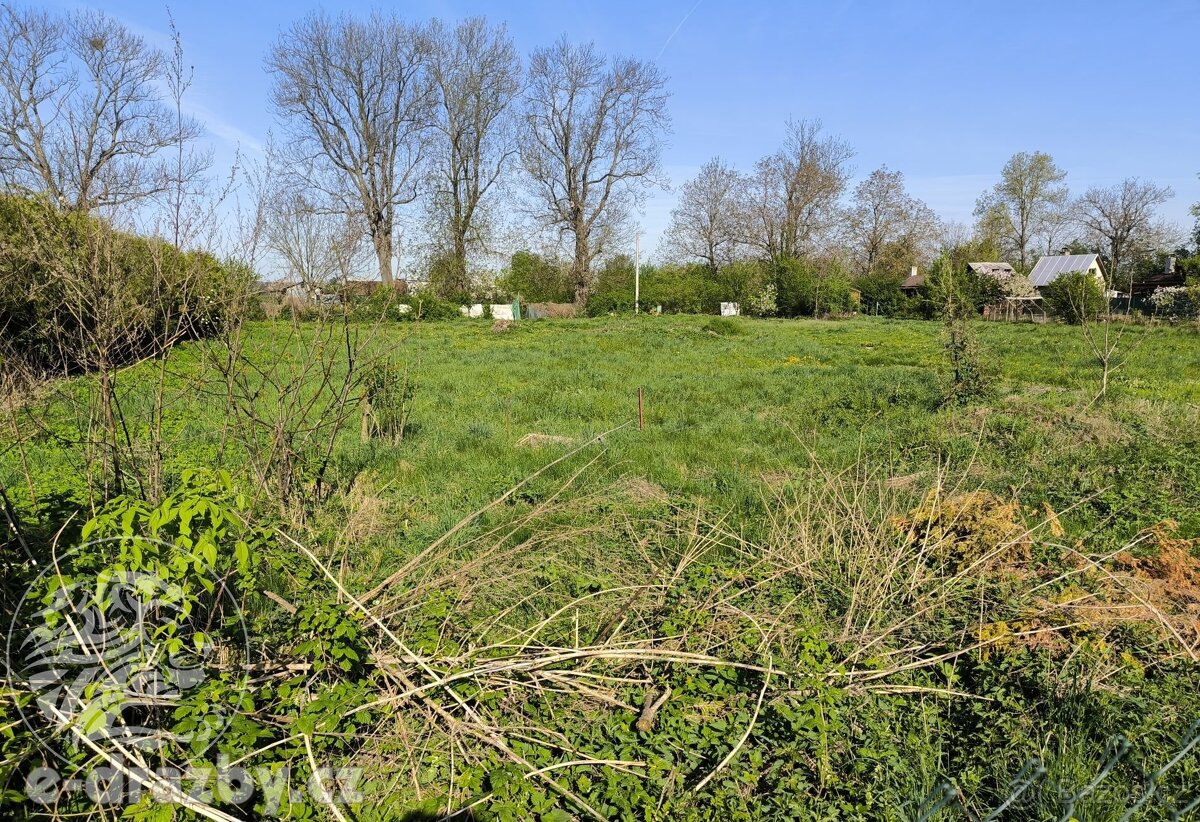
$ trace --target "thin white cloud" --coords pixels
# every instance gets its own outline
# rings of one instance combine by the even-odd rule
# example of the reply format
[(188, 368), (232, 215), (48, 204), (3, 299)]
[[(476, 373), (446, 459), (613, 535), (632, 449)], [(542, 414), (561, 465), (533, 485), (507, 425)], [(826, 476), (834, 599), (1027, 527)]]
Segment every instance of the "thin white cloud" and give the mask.
[(265, 150), (265, 145), (261, 140), (225, 119), (215, 112), (205, 106), (192, 102), (186, 102), (185, 107), (188, 114), (200, 121), (208, 132), (215, 137), (233, 146), (237, 146), (261, 155)]

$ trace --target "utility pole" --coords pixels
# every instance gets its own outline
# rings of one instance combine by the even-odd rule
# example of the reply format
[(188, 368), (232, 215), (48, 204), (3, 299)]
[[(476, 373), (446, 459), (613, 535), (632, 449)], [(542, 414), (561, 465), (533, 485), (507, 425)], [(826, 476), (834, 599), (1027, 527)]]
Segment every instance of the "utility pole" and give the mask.
[(639, 313), (640, 309), (640, 229), (635, 230), (635, 314)]

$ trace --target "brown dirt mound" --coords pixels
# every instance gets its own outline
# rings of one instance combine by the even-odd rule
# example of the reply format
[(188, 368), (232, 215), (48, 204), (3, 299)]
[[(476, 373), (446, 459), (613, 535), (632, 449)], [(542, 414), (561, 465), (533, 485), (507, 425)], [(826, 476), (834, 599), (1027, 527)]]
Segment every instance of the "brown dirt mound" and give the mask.
[(659, 503), (668, 501), (668, 494), (662, 487), (641, 477), (628, 477), (623, 482), (622, 493), (632, 501), (642, 503)]

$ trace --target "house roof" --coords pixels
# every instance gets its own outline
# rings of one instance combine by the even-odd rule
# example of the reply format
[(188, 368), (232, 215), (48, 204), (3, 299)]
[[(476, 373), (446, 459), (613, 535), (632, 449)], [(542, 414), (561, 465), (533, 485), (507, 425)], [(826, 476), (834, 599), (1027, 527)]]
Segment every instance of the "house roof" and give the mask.
[(1132, 292), (1135, 294), (1152, 292), (1159, 287), (1169, 287), (1186, 285), (1186, 276), (1182, 269), (1170, 272), (1159, 272), (1139, 279), (1132, 284)]
[(1015, 275), (1015, 271), (1011, 265), (1007, 263), (993, 262), (971, 262), (967, 264), (973, 272), (980, 275), (987, 275), (1002, 280), (1004, 280)]
[(1099, 259), (1097, 254), (1085, 254), (1081, 255), (1070, 255), (1048, 256), (1041, 257), (1030, 273), (1029, 278), (1032, 285), (1038, 288), (1048, 285), (1063, 274), (1071, 272), (1086, 272), (1094, 265), (1099, 266)]
[(900, 285), (901, 289), (916, 289), (925, 283), (925, 276), (922, 274), (912, 274)]

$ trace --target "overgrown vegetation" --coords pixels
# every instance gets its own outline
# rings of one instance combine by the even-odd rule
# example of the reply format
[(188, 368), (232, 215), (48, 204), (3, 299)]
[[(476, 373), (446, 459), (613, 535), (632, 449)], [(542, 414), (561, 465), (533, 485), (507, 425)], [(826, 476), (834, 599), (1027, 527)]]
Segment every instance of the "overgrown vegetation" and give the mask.
[[(972, 233), (947, 227), (884, 166), (847, 193), (853, 148), (814, 120), (788, 120), (781, 145), (744, 174), (716, 159), (683, 187), (664, 245), (668, 262), (642, 268), (641, 306), (633, 304), (635, 263), (614, 252), (645, 192), (660, 180), (668, 82), (653, 61), (613, 56), (564, 38), (521, 59), (503, 25), (311, 14), (282, 30), (267, 57), (282, 140), (214, 190), (185, 99), (192, 77), (173, 21), (169, 54), (100, 12), (53, 13), (0, 6), (1, 184), (0, 600), (9, 641), (0, 698), (0, 816), (16, 819), (566, 820), (995, 819), (1173, 819), (1200, 807), (1200, 395), (1189, 289), (1162, 255), (1169, 238), (1154, 215), (1171, 190), (1134, 180), (1069, 201), (1064, 172), (1048, 154), (1018, 152), (979, 203)], [(1173, 324), (1135, 323), (1065, 277), (1048, 290), (1049, 310), (1082, 327), (977, 323), (1036, 295), (1025, 276), (1040, 248), (1104, 253), (1108, 287), (1135, 291)], [(462, 301), (514, 299), (539, 307), (562, 322), (456, 322)], [(513, 193), (523, 198), (529, 244), (497, 278), (477, 264), (498, 251)], [(396, 250), (413, 203), (424, 209), (425, 243)], [(750, 318), (659, 316), (714, 313), (731, 301)], [(424, 275), (411, 293), (397, 261)], [(1182, 249), (1179, 270), (1194, 278), (1195, 257)], [(249, 283), (272, 266), (289, 280)], [(938, 326), (862, 314), (943, 319)]]
[[(285, 319), (247, 325), (231, 360), (223, 342), (189, 343), (177, 352), (165, 389), (235, 395), (229, 411), (165, 408), (167, 491), (158, 501), (95, 499), (81, 465), (87, 414), (71, 397), (87, 380), (68, 381), (13, 414), (0, 474), (10, 509), (9, 546), (39, 561), (9, 560), (5, 595), (11, 606), (57, 542), (59, 555), (84, 538), (114, 536), (114, 553), (76, 553), (58, 566), (65, 580), (135, 571), (180, 576), (203, 612), (208, 579), (234, 592), (249, 643), (227, 627), (204, 633), (220, 650), (207, 660), (208, 683), (169, 716), (128, 705), (115, 690), (106, 703), (116, 727), (159, 723), (208, 752), (168, 746), (154, 756), (181, 766), (223, 755), (265, 776), (290, 769), (291, 784), (304, 785), (315, 767), (362, 767), (362, 799), (337, 812), (361, 820), (445, 815), (469, 807), (476, 819), (659, 818), (666, 819), (909, 818), (950, 779), (973, 809), (997, 807), (1029, 756), (1044, 760), (1048, 774), (1020, 805), (1020, 818), (1041, 818), (1101, 770), (1108, 736), (1124, 733), (1147, 768), (1168, 762), (1199, 709), (1194, 625), (1200, 385), (1176, 376), (1195, 351), (1189, 329), (1141, 328), (1104, 406), (1092, 406), (1088, 346), (1069, 326), (972, 325), (976, 346), (999, 369), (992, 395), (944, 406), (936, 325), (871, 319), (829, 323), (644, 317), (517, 324), (504, 335), (472, 323), (363, 326), (348, 349), (340, 320), (314, 326)], [(27, 777), (43, 738), (65, 758), (64, 774), (87, 775), (115, 752), (100, 734), (102, 755), (44, 719), (17, 687), (4, 704), (10, 723), (29, 712), (40, 737), (19, 731), (4, 741), (8, 815), (35, 817), (50, 810), (28, 799)], [(270, 792), (175, 806), (184, 816), (217, 807), (236, 817), (332, 815), (319, 796)], [(1117, 818), (1144, 788), (1136, 768), (1121, 766), (1075, 813)], [(1183, 804), (1200, 774), (1197, 758), (1187, 755), (1162, 779), (1161, 795)], [(157, 390), (154, 363), (141, 363), (124, 382), (123, 409), (139, 409)], [(362, 438), (360, 396), (389, 419)], [(62, 792), (57, 813), (91, 810), (86, 793)], [(633, 384), (645, 387), (645, 431), (637, 429)], [(541, 448), (515, 448), (531, 431), (543, 435)], [(143, 797), (133, 811), (153, 816), (162, 807)], [(364, 371), (347, 382), (348, 350)], [(294, 503), (277, 506), (281, 476)], [(200, 728), (223, 729), (210, 747)]]
[(1045, 288), (1044, 297), (1047, 309), (1055, 316), (1070, 324), (1077, 325), (1094, 319), (1108, 307), (1103, 288), (1094, 277), (1084, 272), (1069, 272), (1060, 276)]

